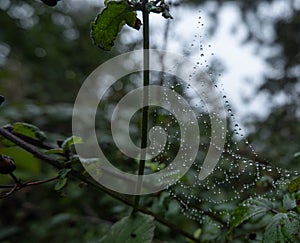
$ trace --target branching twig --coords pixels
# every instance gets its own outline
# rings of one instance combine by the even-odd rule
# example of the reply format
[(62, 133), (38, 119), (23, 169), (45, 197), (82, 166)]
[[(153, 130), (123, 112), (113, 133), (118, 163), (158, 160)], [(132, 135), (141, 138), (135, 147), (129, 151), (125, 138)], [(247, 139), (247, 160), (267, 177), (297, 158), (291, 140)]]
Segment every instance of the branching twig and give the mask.
[(23, 183), (18, 179), (16, 177), (13, 173), (10, 173), (10, 175), (13, 179), (15, 182), (15, 184), (13, 185), (1, 185), (0, 188), (10, 188), (12, 189), (5, 193), (0, 195), (0, 199), (6, 198), (7, 197), (11, 195), (15, 192), (20, 190), (26, 187), (39, 185), (53, 181), (58, 179), (61, 176), (56, 176), (56, 177), (44, 180), (37, 181), (31, 182), (27, 182)]
[[(31, 153), (36, 157), (50, 164), (58, 169), (64, 169), (65, 165), (57, 161), (51, 157), (46, 155), (36, 148), (30, 144), (26, 142), (12, 134), (8, 131), (1, 127), (0, 128), (0, 135), (1, 135), (11, 141), (25, 150)], [(97, 190), (104, 192), (114, 198), (129, 206), (134, 206), (134, 202), (128, 197), (122, 195), (116, 192), (110, 190), (95, 181), (90, 177), (79, 172), (75, 170), (71, 170), (68, 175), (72, 176), (74, 178), (78, 179), (83, 182), (84, 182)], [(185, 231), (181, 228), (165, 219), (161, 216), (156, 214), (149, 210), (143, 207), (138, 207), (137, 210), (141, 212), (154, 217), (156, 221), (157, 221), (175, 231), (196, 242), (199, 241), (191, 233)], [(36, 182), (31, 182), (30, 186), (31, 185), (37, 185)], [(4, 186), (7, 188), (11, 188), (11, 186)], [(15, 190), (13, 186), (12, 190)]]

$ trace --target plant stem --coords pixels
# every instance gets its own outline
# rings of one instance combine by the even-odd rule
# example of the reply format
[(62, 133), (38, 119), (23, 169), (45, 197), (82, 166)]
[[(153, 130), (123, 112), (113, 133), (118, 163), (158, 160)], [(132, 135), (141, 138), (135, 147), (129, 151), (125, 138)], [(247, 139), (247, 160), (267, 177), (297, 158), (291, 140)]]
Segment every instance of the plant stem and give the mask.
[[(148, 2), (147, 0), (142, 2), (143, 10), (142, 8), (143, 20), (143, 88), (149, 86), (150, 73), (149, 72), (149, 64), (150, 60), (149, 53), (149, 13), (146, 9), (146, 3)], [(147, 148), (148, 134), (148, 113), (149, 109), (148, 105), (149, 101), (149, 94), (147, 89), (144, 89), (143, 94), (143, 102), (142, 117), (141, 140), (141, 149)], [(142, 180), (142, 176), (144, 173), (145, 164), (146, 156), (146, 152), (145, 150), (141, 152), (139, 163), (138, 175), (140, 175), (137, 182), (136, 190), (136, 194), (134, 201), (134, 206), (133, 213), (137, 212), (139, 207), (140, 198), (139, 194), (141, 190), (143, 181)]]

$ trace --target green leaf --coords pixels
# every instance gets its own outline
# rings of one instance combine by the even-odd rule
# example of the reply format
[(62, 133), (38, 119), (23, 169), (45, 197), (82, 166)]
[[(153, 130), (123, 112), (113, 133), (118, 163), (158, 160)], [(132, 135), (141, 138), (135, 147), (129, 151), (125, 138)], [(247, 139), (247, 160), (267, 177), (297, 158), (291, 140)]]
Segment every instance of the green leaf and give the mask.
[(63, 168), (65, 169), (61, 169), (59, 172), (60, 178), (65, 178), (67, 175), (72, 169), (71, 169)]
[(13, 147), (17, 145), (4, 137), (0, 136), (0, 140), (2, 145), (6, 147)]
[(22, 135), (30, 138), (35, 139), (42, 141), (46, 140), (46, 137), (44, 133), (37, 127), (31, 124), (18, 122), (12, 125), (12, 132), (16, 134)]
[(294, 197), (295, 196), (289, 193), (288, 193), (284, 195), (283, 200), (283, 206), (286, 210), (290, 210), (296, 207), (297, 206), (296, 203), (296, 198)]
[(300, 228), (300, 219), (298, 215), (294, 212), (292, 210), (291, 212), (285, 213), (279, 213), (272, 217), (271, 221), (270, 222), (267, 226), (265, 232), (264, 231), (263, 242), (269, 243), (268, 242), (276, 243), (279, 242), (285, 243), (286, 242), (295, 242), (299, 234)]
[(103, 237), (100, 240), (101, 243), (142, 243), (140, 242), (147, 243), (151, 243), (154, 235), (154, 230), (155, 226), (154, 223), (154, 219), (152, 216), (146, 215), (139, 213), (135, 215), (128, 216), (123, 218), (112, 226), (109, 232)]
[(290, 193), (294, 192), (298, 192), (296, 191), (300, 190), (300, 176), (296, 178), (297, 179), (292, 180), (288, 186), (288, 190)]
[(61, 148), (53, 148), (55, 149), (50, 149), (45, 152), (45, 154), (58, 154), (63, 155), (64, 154), (64, 150)]
[(67, 177), (63, 178), (60, 178), (57, 182), (54, 188), (56, 191), (59, 191), (65, 187), (67, 183)]
[(155, 2), (149, 1), (151, 2), (146, 3), (146, 9), (149, 13), (152, 12), (157, 13), (161, 13), (163, 10), (161, 6), (157, 6), (156, 7)]
[(82, 143), (82, 138), (80, 137), (74, 136), (72, 136), (68, 138), (64, 140), (64, 141), (61, 146), (63, 147), (61, 148), (65, 151), (69, 150), (71, 146), (75, 144), (79, 144)]
[(64, 188), (67, 184), (67, 174), (72, 170), (70, 169), (63, 169), (59, 171), (59, 176), (60, 176), (54, 188), (57, 191), (59, 191)]
[(231, 213), (230, 223), (230, 227), (227, 234), (229, 237), (233, 230), (244, 222), (257, 215), (268, 211), (273, 208), (273, 203), (268, 200), (264, 198), (251, 198), (238, 205), (238, 207), (234, 210)]
[(167, 19), (170, 19), (168, 18), (173, 19), (172, 15), (170, 13), (168, 8), (165, 8), (162, 14), (163, 17)]
[(126, 24), (131, 27), (135, 29), (139, 30), (141, 23), (140, 19), (138, 19), (136, 13), (132, 7), (128, 5), (126, 1), (110, 1), (106, 2), (107, 6), (104, 8), (100, 14), (98, 14), (95, 20), (91, 25), (91, 36), (95, 45), (96, 45), (102, 49), (107, 51), (111, 50), (112, 46), (114, 45), (114, 41), (124, 25)]

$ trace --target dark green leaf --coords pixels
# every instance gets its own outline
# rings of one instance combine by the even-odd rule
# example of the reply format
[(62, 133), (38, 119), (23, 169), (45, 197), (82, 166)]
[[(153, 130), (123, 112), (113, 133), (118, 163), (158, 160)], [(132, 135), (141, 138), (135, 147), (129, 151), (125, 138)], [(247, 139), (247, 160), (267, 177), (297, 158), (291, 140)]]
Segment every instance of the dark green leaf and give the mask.
[(140, 242), (147, 243), (151, 243), (154, 235), (154, 229), (155, 227), (154, 222), (154, 218), (151, 216), (139, 213), (133, 216), (128, 216), (123, 218), (112, 226), (109, 232), (103, 237), (100, 240), (101, 243), (142, 243)]
[(34, 139), (36, 139), (42, 141), (46, 140), (46, 137), (44, 133), (37, 127), (31, 124), (18, 122), (12, 125), (12, 132)]
[(259, 214), (270, 210), (273, 206), (272, 202), (264, 198), (251, 198), (238, 205), (238, 206), (235, 210), (231, 212), (230, 227), (228, 231), (227, 235), (230, 235), (234, 229), (247, 220)]
[(154, 4), (156, 3), (151, 1), (146, 4), (146, 9), (149, 13), (152, 12), (157, 13), (161, 13), (163, 11), (162, 8), (163, 7), (157, 6)]
[(283, 243), (288, 242), (295, 242), (295, 241), (299, 235), (300, 227), (300, 219), (298, 215), (294, 212), (292, 210), (291, 212), (285, 213), (279, 213), (272, 217), (271, 221), (270, 222), (267, 226), (264, 234), (263, 241), (264, 242), (268, 243), (270, 242), (274, 243), (281, 242)]
[(98, 14), (94, 22), (92, 22), (91, 31), (91, 35), (95, 45), (96, 45), (102, 49), (107, 50), (111, 50), (112, 46), (114, 45), (114, 41), (124, 25), (126, 24), (131, 27), (139, 30), (141, 25), (141, 21), (137, 17), (136, 13), (132, 7), (128, 5), (126, 1), (108, 1), (106, 6), (99, 15)]
[(300, 190), (300, 176), (296, 178), (297, 179), (292, 180), (288, 186), (288, 190), (290, 193), (294, 192), (298, 192), (296, 191)]
[(66, 168), (59, 171), (60, 178), (65, 178), (67, 175), (71, 170), (72, 169), (68, 169)]
[(163, 17), (167, 19), (170, 19), (168, 18), (173, 19), (172, 15), (170, 13), (168, 8), (165, 8), (162, 14)]
[(58, 191), (62, 189), (66, 186), (67, 182), (67, 177), (62, 178), (58, 179), (58, 180), (54, 188), (57, 192)]
[(59, 191), (64, 188), (67, 184), (67, 174), (72, 170), (70, 169), (63, 169), (59, 171), (59, 176), (60, 176), (56, 184), (54, 189), (57, 191)]

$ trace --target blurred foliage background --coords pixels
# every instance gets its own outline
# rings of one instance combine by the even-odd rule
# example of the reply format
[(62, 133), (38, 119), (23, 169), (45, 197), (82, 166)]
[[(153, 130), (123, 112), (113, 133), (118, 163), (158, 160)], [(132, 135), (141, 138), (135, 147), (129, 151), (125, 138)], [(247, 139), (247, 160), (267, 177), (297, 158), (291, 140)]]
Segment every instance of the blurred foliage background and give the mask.
[[(119, 53), (141, 47), (141, 38), (129, 43), (120, 38), (111, 52), (104, 52), (93, 46), (90, 37), (90, 23), (103, 5), (102, 1), (94, 2), (63, 0), (54, 8), (50, 8), (36, 0), (0, 0), (0, 93), (6, 97), (5, 105), (0, 108), (0, 126), (18, 121), (32, 123), (46, 131), (51, 141), (61, 140), (71, 135), (71, 124), (72, 106), (82, 82), (98, 65)], [(262, 0), (243, 1), (243, 0), (229, 2), (238, 6), (242, 21), (235, 26), (243, 25), (247, 32), (247, 37), (241, 45), (249, 43), (257, 44), (257, 55), (264, 59), (268, 67), (263, 76), (263, 82), (256, 92), (266, 95), (271, 105), (268, 115), (263, 118), (251, 114), (245, 121), (248, 132), (247, 137), (259, 155), (273, 164), (288, 169), (299, 170), (300, 157), (293, 157), (299, 151), (300, 125), (299, 127), (300, 111), (300, 1)], [(0, 242), (48, 242), (52, 241), (93, 242), (100, 238), (113, 223), (129, 212), (129, 208), (106, 195), (85, 187), (77, 182), (70, 184), (64, 193), (54, 192), (52, 183), (23, 190), (6, 199), (0, 201)], [(1, 147), (0, 152), (14, 156), (18, 167), (16, 175), (25, 180), (43, 179), (55, 175), (55, 170), (20, 149), (9, 149)], [(207, 4), (213, 2), (215, 7), (209, 10), (213, 21), (210, 33), (213, 36), (218, 26), (218, 12), (228, 1), (197, 0), (193, 1), (170, 1), (171, 14), (173, 8), (198, 8), (205, 12)], [(164, 200), (158, 200), (163, 195), (158, 195), (151, 201), (152, 209), (156, 210), (183, 227), (192, 231), (197, 229), (197, 222), (183, 218), (178, 211), (178, 207), (170, 203), (168, 209), (162, 210)], [(185, 242), (184, 238), (160, 225), (156, 232), (162, 242)], [(285, 4), (281, 14), (274, 16), (267, 16), (265, 12), (268, 6), (280, 6)], [(1, 174), (0, 181), (7, 182), (8, 178)], [(115, 92), (122, 96), (122, 90), (116, 87)], [(108, 130), (109, 126), (105, 123), (99, 127)], [(114, 159), (118, 159), (119, 154), (113, 154)], [(132, 30), (124, 29), (123, 35)], [(143, 202), (147, 205), (147, 199)]]

